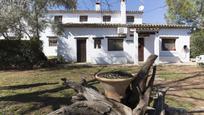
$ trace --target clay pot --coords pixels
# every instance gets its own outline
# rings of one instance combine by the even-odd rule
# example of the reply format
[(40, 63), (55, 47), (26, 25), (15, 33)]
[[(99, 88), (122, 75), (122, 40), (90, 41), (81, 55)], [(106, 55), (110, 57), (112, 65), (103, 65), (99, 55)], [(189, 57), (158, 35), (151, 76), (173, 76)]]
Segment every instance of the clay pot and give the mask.
[(111, 79), (100, 77), (98, 75), (94, 76), (96, 77), (96, 79), (100, 81), (103, 87), (105, 92), (105, 96), (108, 98), (115, 100), (119, 102), (121, 102), (121, 99), (124, 98), (126, 91), (126, 90), (133, 78), (116, 79)]

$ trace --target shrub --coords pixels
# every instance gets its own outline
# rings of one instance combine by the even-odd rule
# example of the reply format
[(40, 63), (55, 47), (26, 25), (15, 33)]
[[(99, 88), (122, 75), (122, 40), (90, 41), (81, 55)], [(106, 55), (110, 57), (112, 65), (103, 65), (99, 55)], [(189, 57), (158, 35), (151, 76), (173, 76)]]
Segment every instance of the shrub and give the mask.
[(65, 64), (66, 62), (63, 56), (59, 55), (57, 59), (60, 64)]
[(204, 53), (204, 49), (203, 51), (204, 47), (204, 44), (203, 46), (204, 40), (204, 30), (200, 30), (195, 32), (194, 32), (191, 37), (191, 57), (195, 57), (201, 55), (203, 55)]
[(34, 67), (35, 66), (41, 66), (48, 60), (42, 51), (42, 42), (39, 40), (34, 39), (32, 40), (0, 40), (0, 69), (8, 69), (12, 68), (21, 69), (30, 69)]
[(47, 62), (48, 65), (46, 66), (53, 67), (59, 64), (67, 64), (68, 62), (67, 63), (63, 56), (59, 55), (60, 56), (52, 56), (48, 57), (48, 64)]

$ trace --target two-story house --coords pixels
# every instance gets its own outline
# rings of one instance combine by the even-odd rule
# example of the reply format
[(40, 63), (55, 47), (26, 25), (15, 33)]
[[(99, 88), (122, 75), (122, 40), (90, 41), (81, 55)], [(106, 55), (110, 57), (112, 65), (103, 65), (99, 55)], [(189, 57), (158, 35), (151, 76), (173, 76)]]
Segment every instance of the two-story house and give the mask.
[(100, 8), (100, 3), (97, 1), (95, 10), (72, 10), (68, 11), (62, 10), (50, 10), (48, 14), (48, 18), (52, 20), (59, 21), (62, 23), (65, 32), (62, 36), (58, 36), (53, 33), (51, 28), (49, 27), (42, 33), (41, 38), (44, 43), (44, 51), (47, 56), (62, 56), (66, 61), (77, 62), (82, 62), (94, 64), (138, 64), (139, 61), (145, 61), (149, 55), (154, 54), (158, 55), (157, 63), (168, 62), (166, 63), (173, 62), (177, 63), (182, 62), (189, 62), (190, 48), (190, 27), (183, 25), (169, 25), (165, 24), (161, 25), (155, 24), (144, 24), (142, 20), (143, 11), (126, 11), (126, 0), (121, 0), (121, 6), (120, 11), (102, 11)]

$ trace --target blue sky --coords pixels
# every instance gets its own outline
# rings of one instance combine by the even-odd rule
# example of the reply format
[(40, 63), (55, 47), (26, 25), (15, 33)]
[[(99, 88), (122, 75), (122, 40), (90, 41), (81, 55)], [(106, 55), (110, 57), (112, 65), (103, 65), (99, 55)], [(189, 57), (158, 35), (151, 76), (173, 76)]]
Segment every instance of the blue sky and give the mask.
[[(127, 0), (127, 10), (138, 10), (138, 7), (143, 4), (144, 4), (145, 8), (144, 10), (143, 21), (145, 23), (157, 23), (159, 24), (166, 23), (164, 16), (165, 12), (166, 13), (165, 0)], [(89, 10), (93, 10), (94, 9), (95, 1), (97, 0), (78, 0), (78, 9), (84, 10), (83, 9)], [(108, 0), (111, 5), (111, 6), (107, 8), (107, 6), (105, 2), (106, 0), (101, 0), (101, 2), (104, 10), (105, 9), (111, 8), (113, 10), (119, 10), (120, 8), (120, 0)]]

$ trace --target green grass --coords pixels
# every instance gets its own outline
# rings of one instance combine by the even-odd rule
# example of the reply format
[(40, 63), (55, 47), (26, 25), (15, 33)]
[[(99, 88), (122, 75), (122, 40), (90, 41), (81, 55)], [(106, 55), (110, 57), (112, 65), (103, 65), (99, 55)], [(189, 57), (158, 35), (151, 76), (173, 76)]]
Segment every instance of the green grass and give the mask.
[(165, 80), (175, 80), (184, 78), (186, 75), (182, 73), (174, 72), (170, 72), (166, 71), (168, 72), (164, 71), (159, 73), (159, 77)]
[(57, 59), (57, 56), (49, 56), (46, 58), (51, 59)]
[(186, 102), (182, 102), (178, 99), (180, 98), (170, 97), (172, 96), (166, 96), (166, 102), (165, 100), (166, 104), (167, 104), (173, 107), (178, 108), (183, 108), (189, 110), (193, 109), (194, 105), (191, 103)]
[[(101, 70), (101, 72), (116, 70), (120, 70), (127, 71), (131, 73), (134, 73), (138, 71), (138, 66), (94, 66), (72, 65), (66, 65), (62, 66), (50, 68), (32, 70), (22, 71), (0, 71), (0, 114), (33, 114), (35, 115), (46, 114), (63, 106), (71, 104), (70, 100), (72, 95), (76, 94), (72, 89), (68, 89), (63, 87), (60, 80), (62, 78), (66, 78), (74, 81), (79, 82), (82, 77), (86, 79), (86, 80), (93, 79), (95, 73)], [(167, 66), (158, 66), (157, 76), (164, 79), (166, 81), (177, 80), (186, 77), (185, 69), (182, 71), (183, 67), (179, 67), (179, 71), (177, 71), (177, 67)], [(182, 107), (188, 109), (192, 109), (194, 104), (187, 102), (180, 102), (178, 98), (167, 96), (166, 102), (167, 101), (169, 105), (176, 107)], [(201, 98), (204, 96), (204, 92), (198, 89), (196, 90), (191, 90), (185, 91), (185, 93), (189, 95), (194, 97)], [(103, 91), (99, 84), (95, 86), (101, 91)], [(193, 68), (196, 69), (198, 68)]]
[(186, 93), (188, 95), (192, 97), (196, 97), (197, 99), (204, 100), (204, 92), (202, 90), (198, 89), (189, 89), (191, 90), (187, 90)]
[[(61, 84), (60, 78), (66, 78), (74, 81), (79, 82), (82, 77), (89, 79), (93, 79), (95, 73), (100, 70), (103, 72), (107, 71), (116, 70), (122, 70), (132, 72), (137, 71), (137, 67), (122, 67), (112, 66), (108, 67), (90, 66), (72, 65), (74, 66), (69, 66), (50, 68), (33, 70), (23, 71), (0, 71), (0, 92), (1, 90), (0, 97), (0, 113), (11, 114), (34, 114), (38, 115), (41, 114), (45, 114), (57, 109), (65, 105), (71, 104), (70, 100), (71, 96), (75, 93), (73, 90), (64, 88)], [(96, 86), (101, 89), (99, 85)]]

